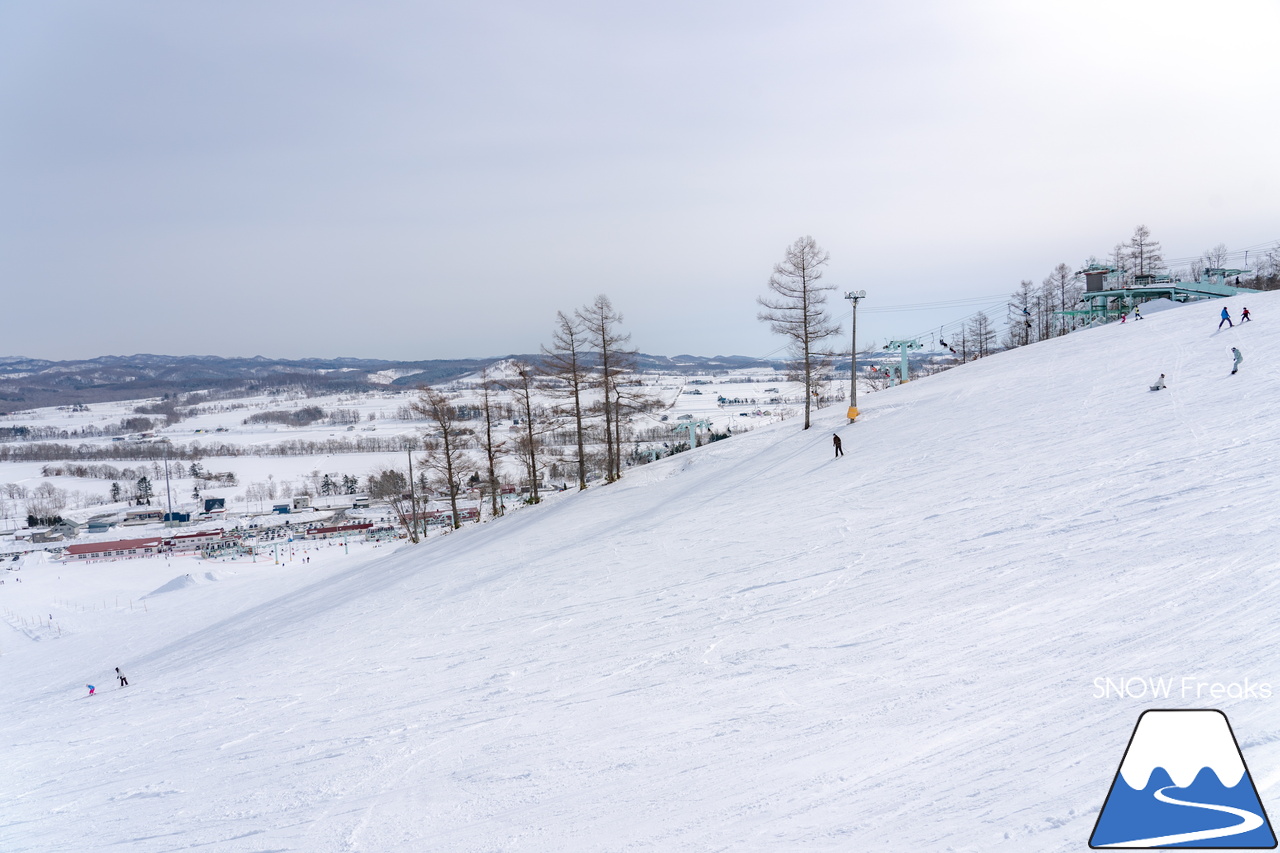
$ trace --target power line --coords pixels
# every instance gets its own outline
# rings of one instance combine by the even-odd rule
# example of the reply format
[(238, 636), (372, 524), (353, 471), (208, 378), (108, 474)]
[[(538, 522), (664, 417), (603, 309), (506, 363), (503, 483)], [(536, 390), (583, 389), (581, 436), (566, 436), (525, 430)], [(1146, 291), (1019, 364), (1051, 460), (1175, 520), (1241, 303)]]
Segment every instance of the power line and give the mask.
[(877, 312), (891, 312), (925, 310), (932, 310), (986, 303), (996, 300), (1008, 298), (1007, 294), (998, 294), (975, 297), (963, 298), (926, 303), (920, 303), (863, 308), (864, 311)]

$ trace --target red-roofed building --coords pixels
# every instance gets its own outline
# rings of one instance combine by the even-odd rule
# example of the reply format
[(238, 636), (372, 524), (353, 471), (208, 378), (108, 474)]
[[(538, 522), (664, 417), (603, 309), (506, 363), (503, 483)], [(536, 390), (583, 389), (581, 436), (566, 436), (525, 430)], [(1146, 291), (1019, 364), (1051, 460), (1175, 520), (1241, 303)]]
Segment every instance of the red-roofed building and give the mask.
[(162, 543), (159, 537), (96, 543), (81, 543), (68, 546), (64, 552), (67, 560), (83, 561), (103, 559), (113, 559), (149, 556), (159, 553)]

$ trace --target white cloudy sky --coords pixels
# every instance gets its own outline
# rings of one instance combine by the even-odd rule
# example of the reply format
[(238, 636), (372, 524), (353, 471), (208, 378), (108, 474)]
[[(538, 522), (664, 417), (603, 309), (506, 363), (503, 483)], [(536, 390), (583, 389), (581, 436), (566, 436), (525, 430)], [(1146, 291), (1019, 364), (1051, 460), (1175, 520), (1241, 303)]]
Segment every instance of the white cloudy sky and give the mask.
[(63, 358), (134, 352), (438, 358), (536, 351), (555, 315), (607, 292), (644, 352), (767, 355), (781, 344), (755, 318), (771, 267), (794, 238), (809, 233), (831, 253), (827, 282), (869, 292), (859, 315), (859, 339), (915, 335), (972, 312), (974, 303), (931, 311), (873, 309), (995, 296), (1108, 249), (1145, 222), (1170, 258), (1194, 255), (1220, 242), (1239, 249), (1280, 240), (1277, 161), (1280, 6), (1273, 2), (749, 2), (669, 3), (202, 2), (0, 2), (0, 354)]

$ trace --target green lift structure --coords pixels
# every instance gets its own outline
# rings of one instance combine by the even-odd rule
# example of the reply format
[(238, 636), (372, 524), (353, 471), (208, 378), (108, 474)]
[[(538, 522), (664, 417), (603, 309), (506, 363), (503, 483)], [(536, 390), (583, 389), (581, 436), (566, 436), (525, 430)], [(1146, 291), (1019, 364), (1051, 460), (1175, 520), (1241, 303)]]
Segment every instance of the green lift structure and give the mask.
[(895, 386), (909, 381), (909, 374), (908, 351), (923, 349), (923, 345), (917, 338), (908, 340), (891, 340), (883, 349), (888, 350), (900, 350), (900, 364), (891, 368), (891, 385)]
[(1061, 312), (1065, 316), (1082, 317), (1088, 325), (1110, 321), (1132, 311), (1144, 302), (1163, 298), (1180, 303), (1221, 298), (1260, 291), (1233, 283), (1241, 275), (1249, 274), (1246, 270), (1219, 268), (1206, 269), (1198, 280), (1185, 282), (1164, 274), (1145, 274), (1135, 276), (1132, 283), (1126, 283), (1119, 269), (1101, 264), (1093, 263), (1076, 273), (1085, 277), (1086, 288), (1079, 301), (1088, 307)]

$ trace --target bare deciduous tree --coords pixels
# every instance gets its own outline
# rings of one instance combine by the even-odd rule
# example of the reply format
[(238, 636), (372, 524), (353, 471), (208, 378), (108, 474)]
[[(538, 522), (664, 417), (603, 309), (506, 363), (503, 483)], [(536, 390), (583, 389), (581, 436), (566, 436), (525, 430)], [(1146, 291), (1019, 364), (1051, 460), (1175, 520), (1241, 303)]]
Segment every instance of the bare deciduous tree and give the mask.
[(1024, 346), (1032, 342), (1034, 330), (1032, 309), (1034, 302), (1034, 288), (1030, 280), (1021, 280), (1018, 290), (1012, 294), (1009, 306), (1010, 319), (1008, 329), (1006, 345), (1010, 347)]
[(1152, 239), (1149, 229), (1144, 225), (1138, 225), (1125, 250), (1130, 260), (1132, 270), (1135, 275), (1142, 275), (1156, 272), (1162, 269), (1164, 265), (1160, 243)]
[(399, 493), (389, 498), (389, 504), (399, 523), (404, 530), (410, 542), (417, 543), (419, 539), (420, 520), (417, 515), (414, 503), (406, 493)]
[(514, 394), (516, 410), (524, 423), (515, 448), (525, 468), (530, 490), (529, 503), (536, 504), (540, 502), (539, 480), (542, 467), (540, 453), (542, 432), (545, 427), (541, 424), (535, 425), (535, 420), (538, 416), (534, 403), (535, 393), (538, 387), (534, 369), (528, 363), (514, 362), (515, 378), (508, 382), (507, 386)]
[(1121, 243), (1117, 243), (1113, 248), (1112, 252), (1108, 259), (1110, 266), (1117, 271), (1118, 277), (1122, 283), (1129, 280), (1131, 271), (1130, 260), (1126, 246)]
[(586, 474), (584, 408), (583, 395), (587, 387), (590, 373), (582, 358), (585, 334), (581, 313), (572, 319), (561, 312), (557, 312), (556, 325), (552, 337), (552, 347), (543, 347), (543, 369), (546, 375), (563, 384), (550, 386), (547, 390), (568, 400), (569, 412), (574, 419), (577, 448), (577, 461), (578, 485), (580, 490), (587, 489)]
[(786, 251), (783, 262), (775, 265), (768, 284), (774, 298), (759, 297), (757, 301), (765, 310), (757, 314), (760, 320), (769, 323), (772, 331), (787, 338), (793, 355), (797, 377), (803, 383), (805, 402), (804, 430), (810, 428), (811, 405), (830, 357), (820, 346), (823, 339), (839, 334), (840, 328), (832, 322), (826, 312), (826, 292), (835, 288), (818, 285), (830, 255), (820, 248), (810, 235), (796, 240)]
[(971, 344), (975, 352), (975, 357), (980, 358), (988, 356), (993, 352), (996, 334), (989, 317), (985, 313), (980, 311), (972, 317), (966, 327), (964, 336), (966, 347)]
[(497, 472), (497, 465), (499, 457), (506, 452), (506, 442), (495, 436), (495, 427), (498, 420), (496, 408), (492, 398), (493, 384), (486, 367), (481, 374), (481, 408), (484, 424), (483, 448), (487, 465), (487, 487), (490, 493), (491, 511), (493, 518), (503, 515), (503, 506), (500, 492), (501, 486)]
[(461, 489), (461, 477), (465, 458), (464, 441), (469, 431), (458, 425), (455, 408), (443, 393), (429, 386), (424, 388), (421, 397), (413, 406), (415, 412), (427, 418), (433, 425), (433, 437), (439, 441), (435, 448), (425, 453), (421, 461), (431, 473), (430, 479), (434, 488), (448, 493), (452, 512), (452, 526), (456, 529), (461, 526), (458, 505), (458, 495)]
[(46, 519), (58, 516), (67, 504), (67, 496), (65, 492), (49, 483), (41, 483), (28, 493), (26, 499), (26, 509), (29, 516), (33, 516), (39, 519)]
[(592, 304), (576, 311), (576, 316), (583, 326), (589, 343), (596, 351), (598, 361), (593, 374), (594, 384), (601, 392), (601, 407), (604, 418), (604, 432), (606, 455), (606, 482), (615, 482), (621, 474), (619, 435), (621, 430), (617, 418), (615, 386), (621, 375), (634, 365), (634, 353), (624, 347), (630, 339), (630, 334), (620, 334), (617, 328), (622, 321), (622, 315), (615, 311), (608, 297), (600, 294)]
[(1071, 331), (1072, 324), (1066, 314), (1075, 304), (1079, 297), (1078, 277), (1069, 265), (1060, 262), (1043, 282), (1051, 301), (1057, 303), (1049, 309), (1057, 314), (1057, 335), (1064, 335)]
[(1229, 254), (1227, 246), (1221, 243), (1213, 248), (1205, 251), (1203, 255), (1204, 268), (1217, 269), (1224, 268)]

